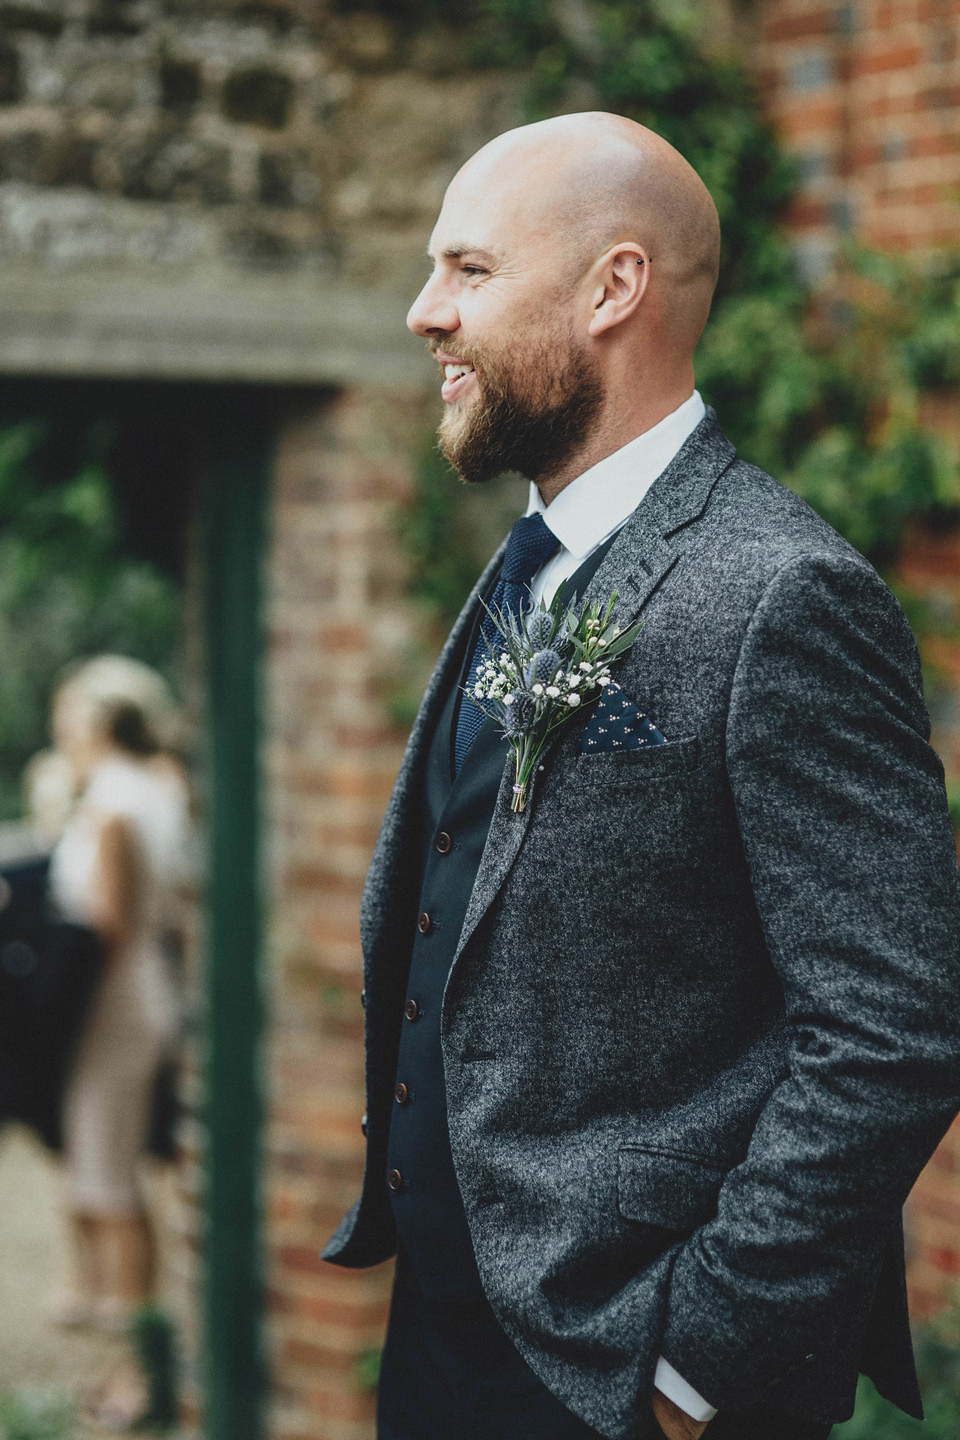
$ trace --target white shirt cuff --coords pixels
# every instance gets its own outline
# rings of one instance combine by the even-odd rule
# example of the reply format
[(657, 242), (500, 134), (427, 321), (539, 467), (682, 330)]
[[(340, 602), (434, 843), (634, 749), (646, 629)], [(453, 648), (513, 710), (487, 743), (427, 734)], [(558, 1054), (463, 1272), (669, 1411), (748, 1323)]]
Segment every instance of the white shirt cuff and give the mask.
[(717, 1410), (695, 1391), (664, 1358), (659, 1357), (654, 1376), (654, 1386), (665, 1396), (676, 1404), (697, 1422), (709, 1422), (717, 1415)]

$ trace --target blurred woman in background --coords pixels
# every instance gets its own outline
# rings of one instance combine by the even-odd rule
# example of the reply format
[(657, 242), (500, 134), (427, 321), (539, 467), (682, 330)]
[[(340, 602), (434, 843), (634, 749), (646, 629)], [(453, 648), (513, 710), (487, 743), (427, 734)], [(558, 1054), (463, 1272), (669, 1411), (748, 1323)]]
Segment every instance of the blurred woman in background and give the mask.
[(64, 917), (91, 926), (104, 946), (104, 970), (78, 1049), (64, 1101), (63, 1128), (70, 1197), (70, 1221), (74, 1276), (58, 1310), (62, 1322), (123, 1329), (137, 1306), (152, 1297), (157, 1249), (138, 1179), (138, 1163), (147, 1146), (154, 1090), (159, 1070), (172, 1051), (178, 1031), (178, 996), (169, 953), (169, 934), (178, 924), (178, 895), (187, 879), (192, 850), (188, 792), (182, 768), (166, 749), (177, 715), (165, 681), (148, 667), (127, 657), (104, 655), (77, 665), (57, 690), (53, 708), (53, 739), (76, 775), (79, 799), (52, 854), (50, 896)]

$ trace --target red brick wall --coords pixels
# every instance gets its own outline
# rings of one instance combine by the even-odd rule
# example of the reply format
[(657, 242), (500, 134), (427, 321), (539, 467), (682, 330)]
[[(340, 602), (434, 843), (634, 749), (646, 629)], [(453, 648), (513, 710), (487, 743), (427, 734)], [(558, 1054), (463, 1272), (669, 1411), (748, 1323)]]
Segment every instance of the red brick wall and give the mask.
[(955, 1302), (960, 1284), (960, 1120), (953, 1125), (912, 1192), (906, 1209), (907, 1225), (908, 1267), (911, 1312), (915, 1320), (922, 1319), (949, 1303)]
[(349, 1273), (319, 1260), (317, 1252), (359, 1193), (363, 1151), (360, 1123), (363, 1106), (358, 910), (364, 877), (402, 751), (403, 734), (386, 719), (390, 692), (418, 645), (415, 616), (402, 602), (404, 573), (393, 514), (409, 494), (408, 456), (424, 419), (422, 395), (375, 397), (356, 392), (303, 407), (284, 425), (276, 468), (269, 570), (268, 756), (271, 918), (268, 933), (270, 1110), (266, 1174), (269, 1342), (273, 1380), (271, 1435), (277, 1440), (366, 1440), (371, 1435), (372, 1398), (358, 1374), (358, 1360), (381, 1344), (391, 1267)]
[(815, 0), (768, 0), (760, 7), (753, 56), (771, 116), (801, 167), (801, 188), (789, 221), (814, 267), (838, 234), (852, 233), (868, 244), (905, 251), (960, 242), (960, 0), (860, 0), (856, 3), (819, 3)]

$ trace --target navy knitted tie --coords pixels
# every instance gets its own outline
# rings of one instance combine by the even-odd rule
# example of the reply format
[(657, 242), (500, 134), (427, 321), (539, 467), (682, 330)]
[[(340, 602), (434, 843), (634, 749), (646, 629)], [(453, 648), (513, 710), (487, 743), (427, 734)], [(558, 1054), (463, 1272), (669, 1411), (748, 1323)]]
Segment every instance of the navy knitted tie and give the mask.
[[(560, 543), (546, 525), (540, 512), (515, 521), (509, 536), (500, 574), (490, 602), (490, 609), (518, 616), (530, 606), (529, 586), (536, 572), (556, 550)], [(455, 745), (455, 773), (459, 773), (467, 753), (486, 718), (481, 710), (469, 697), (469, 693), (461, 697)], [(468, 692), (488, 659), (489, 647), (493, 646), (496, 631), (490, 616), (485, 614), (467, 677)]]

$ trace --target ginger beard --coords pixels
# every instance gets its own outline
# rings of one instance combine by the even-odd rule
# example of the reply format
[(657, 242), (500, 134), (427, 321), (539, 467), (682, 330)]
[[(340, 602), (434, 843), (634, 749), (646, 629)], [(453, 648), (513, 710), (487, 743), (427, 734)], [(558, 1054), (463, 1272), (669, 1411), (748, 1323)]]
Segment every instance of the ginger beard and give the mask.
[[(441, 450), (467, 484), (483, 483), (506, 471), (513, 471), (532, 481), (545, 480), (555, 473), (585, 441), (601, 409), (603, 394), (597, 367), (568, 334), (561, 343), (555, 336), (535, 347), (522, 343), (522, 366), (504, 352), (473, 357), (478, 393), (472, 399), (449, 403), (438, 431)], [(444, 340), (435, 340), (432, 348), (444, 349)], [(448, 339), (452, 347), (457, 343), (455, 336)], [(516, 357), (517, 345), (509, 353)]]

